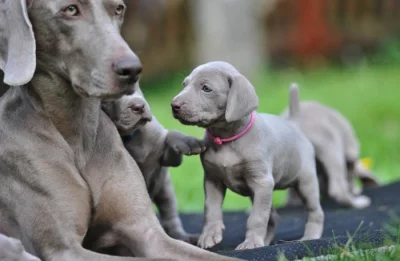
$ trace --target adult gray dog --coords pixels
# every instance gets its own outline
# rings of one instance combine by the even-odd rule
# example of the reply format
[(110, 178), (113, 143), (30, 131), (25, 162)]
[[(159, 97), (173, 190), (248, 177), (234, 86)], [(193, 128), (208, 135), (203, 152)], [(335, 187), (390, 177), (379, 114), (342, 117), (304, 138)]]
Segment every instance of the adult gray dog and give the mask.
[[(354, 130), (349, 121), (341, 114), (337, 111), (316, 101), (306, 101), (300, 102), (299, 97), (299, 92), (297, 84), (292, 84), (291, 105), (295, 107), (296, 115), (290, 114), (289, 109), (283, 111), (281, 116), (287, 119), (290, 117), (295, 119), (302, 131), (309, 139), (313, 145), (315, 150), (316, 158), (320, 167), (318, 171), (321, 196), (332, 198), (342, 206), (356, 208), (364, 208), (370, 205), (370, 198), (364, 195), (359, 195), (361, 191), (355, 186), (355, 178), (360, 178), (365, 186), (371, 186), (378, 185), (377, 181), (369, 170), (364, 167), (359, 160), (360, 146)], [(298, 194), (291, 188), (286, 205), (296, 205), (301, 202)]]
[(131, 95), (125, 95), (119, 99), (111, 101), (103, 101), (102, 108), (115, 124), (122, 137), (125, 147), (137, 163), (143, 175), (150, 197), (158, 208), (162, 225), (167, 234), (173, 238), (196, 244), (198, 239), (198, 235), (186, 233), (183, 228), (178, 212), (177, 202), (168, 167), (177, 167), (182, 163), (183, 155), (195, 155), (205, 150), (205, 146), (203, 142), (193, 137), (187, 136), (180, 132), (171, 130), (170, 132), (164, 128), (151, 113), (150, 107), (138, 86), (135, 93)]
[[(158, 258), (170, 258), (174, 260), (231, 260), (225, 257), (199, 249), (184, 242), (172, 239), (163, 230), (152, 208), (152, 203), (147, 192), (144, 180), (137, 165), (124, 147), (116, 127), (100, 107), (102, 99), (117, 98), (124, 94), (131, 94), (142, 70), (140, 60), (130, 49), (119, 33), (125, 10), (125, 3), (121, 0), (73, 0), (68, 2), (60, 0), (2, 0), (0, 7), (0, 69), (4, 71), (4, 82), (12, 87), (0, 99), (0, 217), (0, 233), (21, 240), (26, 250), (45, 261), (56, 260), (96, 261), (151, 260)], [(102, 238), (114, 238), (136, 257), (117, 257), (100, 254), (83, 248), (82, 241), (88, 237), (98, 241), (92, 249), (104, 247)]]
[(246, 249), (258, 247), (268, 244), (272, 236), (267, 234), (268, 221), (270, 217), (273, 190), (295, 187), (302, 197), (308, 213), (304, 236), (300, 240), (315, 239), (320, 238), (323, 230), (324, 215), (319, 200), (319, 190), (315, 166), (314, 151), (312, 145), (300, 130), (290, 122), (274, 115), (257, 113), (258, 99), (254, 88), (249, 81), (230, 64), (223, 62), (211, 62), (195, 68), (192, 72), (183, 82), (184, 89), (174, 98), (171, 104), (174, 116), (182, 123), (188, 125), (196, 125), (207, 129), (205, 141), (208, 148), (201, 156), (201, 160), (204, 170), (205, 204), (205, 224), (198, 245), (204, 248), (212, 247), (221, 241), (224, 228), (222, 217), (222, 204), (226, 188), (244, 196), (249, 196), (254, 204), (247, 222), (247, 229), (245, 241), (239, 245), (236, 249)]

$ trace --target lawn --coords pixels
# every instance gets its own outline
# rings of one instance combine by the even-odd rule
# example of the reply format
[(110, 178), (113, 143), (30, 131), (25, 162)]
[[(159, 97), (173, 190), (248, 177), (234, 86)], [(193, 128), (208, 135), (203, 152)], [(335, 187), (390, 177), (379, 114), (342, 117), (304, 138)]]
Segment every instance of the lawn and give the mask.
[[(376, 175), (384, 184), (400, 178), (400, 86), (400, 65), (395, 66), (363, 66), (355, 68), (328, 68), (304, 71), (294, 70), (273, 71), (260, 73), (257, 77), (250, 79), (256, 89), (259, 96), (260, 103), (258, 111), (279, 114), (288, 105), (288, 87), (291, 82), (299, 83), (302, 100), (317, 100), (338, 110), (342, 113), (352, 122), (361, 143), (361, 156), (373, 158), (373, 164), (372, 168)], [(176, 129), (199, 138), (203, 136), (205, 130), (195, 127), (182, 125), (172, 117), (170, 110), (170, 103), (172, 99), (181, 89), (181, 82), (190, 70), (163, 80), (142, 82), (142, 88), (154, 114), (161, 123), (168, 129)], [(184, 163), (179, 168), (171, 168), (171, 174), (181, 211), (202, 211), (204, 198), (202, 179), (203, 174), (201, 164), (198, 156), (184, 157)], [(245, 209), (250, 206), (250, 201), (229, 191), (224, 202), (224, 210)], [(281, 205), (285, 195), (285, 191), (274, 192), (273, 205)]]

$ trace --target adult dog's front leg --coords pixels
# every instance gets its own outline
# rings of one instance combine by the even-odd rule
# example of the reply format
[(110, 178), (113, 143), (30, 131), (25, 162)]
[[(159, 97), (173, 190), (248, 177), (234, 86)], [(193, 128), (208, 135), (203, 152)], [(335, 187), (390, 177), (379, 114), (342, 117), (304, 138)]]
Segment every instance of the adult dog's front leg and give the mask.
[(212, 179), (205, 173), (204, 179), (205, 199), (205, 223), (201, 234), (199, 239), (198, 244), (201, 248), (209, 248), (214, 246), (222, 241), (223, 233), (225, 227), (223, 223), (223, 219), (222, 206), (226, 190), (225, 185), (218, 180)]
[(247, 249), (251, 249), (264, 246), (264, 239), (266, 238), (267, 232), (268, 223), (270, 216), (272, 204), (272, 194), (274, 187), (274, 181), (271, 175), (264, 174), (260, 177), (251, 176), (246, 178), (247, 183), (252, 191), (253, 195), (253, 205), (252, 210), (248, 218), (247, 223), (247, 228), (245, 241), (235, 248), (238, 250)]
[[(170, 238), (163, 230), (154, 212), (150, 198), (146, 188), (144, 179), (138, 167), (133, 159), (124, 148), (122, 142), (116, 139), (104, 139), (104, 142), (110, 142), (102, 145), (99, 149), (100, 151), (92, 157), (93, 161), (87, 174), (92, 177), (90, 181), (95, 200), (96, 210), (95, 225), (100, 228), (108, 228), (107, 234), (116, 239), (116, 245), (120, 244), (129, 249), (132, 254), (138, 257), (157, 258), (170, 258), (182, 261), (201, 261), (205, 260), (216, 261), (234, 261), (235, 259), (215, 254), (201, 249), (181, 241)], [(109, 153), (102, 153), (101, 149), (107, 149)], [(104, 155), (109, 155), (114, 157), (104, 159)]]

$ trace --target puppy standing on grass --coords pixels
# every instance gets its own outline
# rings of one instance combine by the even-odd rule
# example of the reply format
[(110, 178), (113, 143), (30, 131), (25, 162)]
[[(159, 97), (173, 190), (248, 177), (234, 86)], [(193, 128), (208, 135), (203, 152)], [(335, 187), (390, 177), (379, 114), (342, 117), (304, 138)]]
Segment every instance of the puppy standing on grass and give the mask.
[[(294, 119), (313, 145), (315, 150), (316, 159), (322, 167), (318, 174), (320, 181), (320, 190), (322, 196), (332, 198), (342, 206), (356, 208), (364, 208), (370, 206), (370, 198), (364, 195), (358, 195), (360, 192), (355, 185), (355, 178), (359, 177), (366, 186), (370, 185), (373, 186), (379, 184), (370, 171), (363, 167), (359, 159), (359, 142), (349, 121), (342, 115), (333, 109), (314, 101), (299, 101), (299, 93), (297, 84), (292, 84), (291, 89), (291, 99), (290, 103), (294, 108), (284, 110), (281, 115), (284, 118), (290, 118)], [(287, 205), (296, 205), (300, 203), (299, 195), (292, 189), (290, 189)], [(291, 114), (292, 110), (296, 112), (296, 115)]]
[(191, 137), (185, 135), (177, 131), (168, 131), (152, 116), (150, 108), (139, 87), (136, 86), (134, 95), (126, 95), (117, 100), (102, 102), (102, 108), (114, 123), (121, 135), (126, 148), (138, 165), (144, 177), (150, 197), (156, 205), (159, 211), (162, 225), (167, 234), (173, 238), (185, 241), (196, 245), (199, 235), (189, 234), (185, 232), (178, 214), (177, 203), (168, 167), (175, 167), (180, 165), (182, 161), (183, 155), (195, 155), (205, 150), (205, 146), (203, 142)]
[(195, 125), (206, 128), (205, 140), (208, 149), (200, 155), (204, 171), (205, 205), (205, 223), (198, 244), (201, 248), (209, 248), (220, 242), (225, 228), (223, 223), (222, 208), (223, 199), (227, 188), (241, 195), (250, 197), (253, 203), (253, 207), (247, 221), (247, 228), (245, 241), (239, 245), (236, 249), (249, 249), (263, 246), (269, 244), (273, 236), (268, 226), (271, 210), (273, 190), (294, 187), (300, 194), (306, 207), (308, 215), (304, 236), (300, 240), (319, 239), (323, 230), (324, 215), (319, 200), (319, 189), (315, 166), (314, 151), (312, 145), (297, 127), (290, 122), (275, 115), (256, 113), (258, 105), (258, 98), (254, 89), (250, 82), (231, 65), (225, 62), (210, 62), (196, 68), (183, 82), (184, 89), (174, 98), (171, 104), (174, 116), (182, 123), (188, 125)]

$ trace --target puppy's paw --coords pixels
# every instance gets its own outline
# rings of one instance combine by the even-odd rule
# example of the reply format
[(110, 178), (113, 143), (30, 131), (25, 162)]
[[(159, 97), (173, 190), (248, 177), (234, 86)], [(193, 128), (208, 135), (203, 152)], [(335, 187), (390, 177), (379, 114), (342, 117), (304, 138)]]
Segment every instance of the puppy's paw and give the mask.
[(371, 204), (371, 199), (368, 197), (364, 195), (362, 195), (354, 197), (353, 202), (353, 207), (358, 209), (362, 209), (370, 206)]
[(262, 237), (256, 236), (250, 236), (252, 237), (247, 237), (244, 242), (237, 246), (236, 249), (236, 250), (240, 250), (251, 249), (262, 247), (264, 246), (264, 241)]
[(313, 240), (320, 239), (320, 236), (315, 235), (312, 235), (308, 236), (304, 236), (301, 238), (300, 239), (291, 241), (292, 242), (300, 242), (304, 241)]
[(5, 236), (5, 235), (0, 234), (0, 260), (8, 260), (29, 261), (40, 261), (40, 259), (26, 252), (22, 244), (19, 240)]
[(200, 234), (195, 234), (185, 233), (180, 236), (179, 240), (181, 240), (185, 242), (193, 245), (197, 245), (198, 240), (199, 242)]
[(204, 227), (203, 231), (200, 236), (198, 242), (198, 246), (204, 249), (205, 248), (210, 248), (214, 246), (222, 241), (223, 233), (224, 229), (225, 231), (225, 227), (222, 222), (218, 222), (218, 223), (209, 224)]
[(177, 131), (170, 131), (167, 135), (166, 142), (167, 146), (171, 147), (175, 152), (179, 154), (190, 155), (196, 155), (201, 153), (205, 151), (206, 147), (204, 141), (195, 138), (190, 136), (185, 135)]

